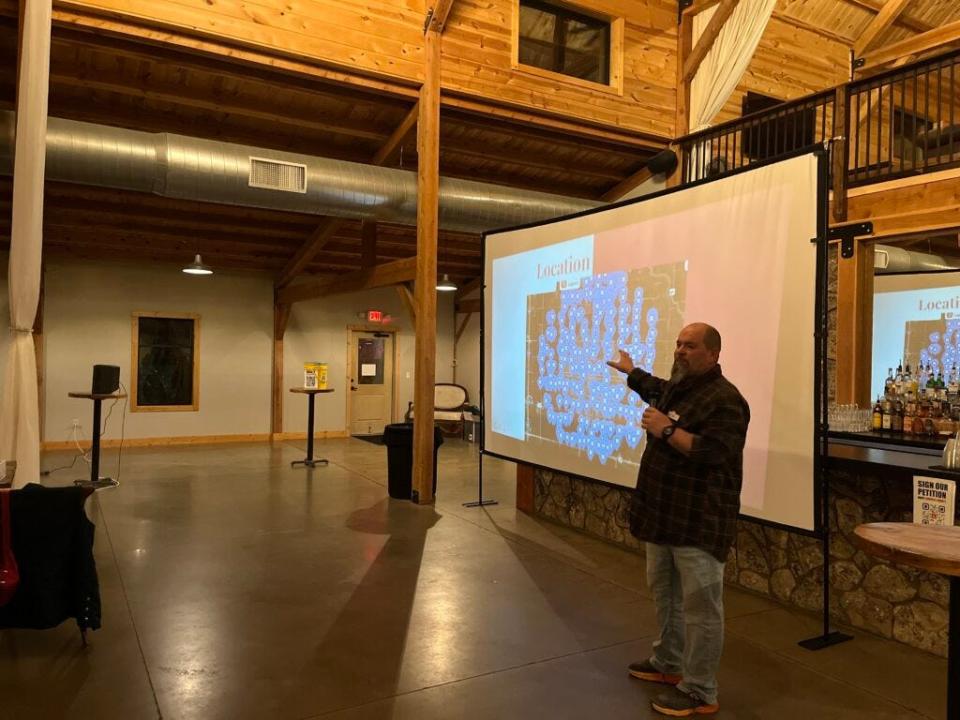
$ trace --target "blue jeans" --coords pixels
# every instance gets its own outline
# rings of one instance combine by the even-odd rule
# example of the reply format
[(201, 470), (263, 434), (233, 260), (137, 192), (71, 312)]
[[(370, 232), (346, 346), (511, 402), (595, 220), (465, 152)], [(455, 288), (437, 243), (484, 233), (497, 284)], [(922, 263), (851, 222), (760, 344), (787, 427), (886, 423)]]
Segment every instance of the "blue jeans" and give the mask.
[(693, 547), (668, 546), (646, 543), (647, 581), (655, 601), (660, 638), (653, 644), (654, 654), (649, 660), (660, 672), (682, 675), (683, 679), (678, 688), (686, 692), (695, 692), (708, 704), (717, 703), (717, 685), (716, 676), (723, 647), (723, 578), (724, 564), (706, 551)]

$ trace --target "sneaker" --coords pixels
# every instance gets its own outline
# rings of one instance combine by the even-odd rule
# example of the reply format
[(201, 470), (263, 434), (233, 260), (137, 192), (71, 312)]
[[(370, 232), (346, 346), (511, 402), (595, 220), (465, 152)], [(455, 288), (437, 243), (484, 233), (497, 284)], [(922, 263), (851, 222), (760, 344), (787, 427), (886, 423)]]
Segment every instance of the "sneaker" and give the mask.
[(684, 692), (677, 688), (673, 688), (658, 696), (652, 703), (653, 709), (659, 713), (673, 717), (685, 717), (699, 714), (703, 715), (717, 713), (719, 709), (719, 703), (706, 704), (696, 692)]
[(633, 663), (629, 667), (629, 674), (633, 677), (647, 681), (676, 685), (682, 680), (682, 676), (678, 674), (670, 674), (659, 671), (649, 659)]

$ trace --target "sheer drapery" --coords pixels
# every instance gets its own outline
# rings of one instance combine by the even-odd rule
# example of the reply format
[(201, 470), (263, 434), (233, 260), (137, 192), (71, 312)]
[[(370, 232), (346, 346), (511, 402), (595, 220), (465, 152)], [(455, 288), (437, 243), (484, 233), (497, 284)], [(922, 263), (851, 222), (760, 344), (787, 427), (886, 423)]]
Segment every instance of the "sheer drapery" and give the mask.
[[(695, 132), (706, 128), (723, 107), (738, 84), (750, 62), (776, 5), (776, 0), (741, 0), (723, 26), (711, 49), (704, 58), (690, 83), (690, 132)], [(718, 6), (713, 6), (693, 17), (693, 41), (695, 46)]]
[(24, 7), (21, 61), (18, 83), (11, 240), (8, 268), (11, 340), (4, 380), (2, 403), (0, 407), (0, 457), (18, 462), (13, 485), (20, 487), (29, 482), (39, 482), (39, 416), (36, 359), (32, 330), (39, 300), (41, 265), (45, 155), (47, 120), (52, 0), (27, 0)]

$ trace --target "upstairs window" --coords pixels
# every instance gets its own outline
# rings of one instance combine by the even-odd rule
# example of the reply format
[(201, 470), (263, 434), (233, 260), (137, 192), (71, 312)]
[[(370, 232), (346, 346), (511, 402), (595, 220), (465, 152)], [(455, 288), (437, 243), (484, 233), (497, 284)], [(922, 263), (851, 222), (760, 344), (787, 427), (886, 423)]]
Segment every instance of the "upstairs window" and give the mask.
[(567, 6), (536, 0), (520, 0), (519, 25), (519, 63), (604, 85), (610, 85), (611, 31), (611, 22), (570, 10)]

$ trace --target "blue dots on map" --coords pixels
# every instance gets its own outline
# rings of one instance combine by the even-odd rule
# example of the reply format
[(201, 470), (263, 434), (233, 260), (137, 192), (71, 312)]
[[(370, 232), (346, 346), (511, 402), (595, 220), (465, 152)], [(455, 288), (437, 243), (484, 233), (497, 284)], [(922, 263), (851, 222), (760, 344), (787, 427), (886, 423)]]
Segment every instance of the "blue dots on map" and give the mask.
[(559, 293), (560, 309), (546, 311), (537, 349), (538, 373), (537, 385), (542, 392), (542, 403), (547, 421), (553, 428), (559, 444), (585, 452), (589, 460), (596, 458), (604, 464), (625, 446), (635, 450), (643, 438), (640, 420), (646, 405), (637, 394), (630, 390), (621, 374), (610, 370), (605, 361), (616, 358), (617, 350), (621, 348), (630, 354), (636, 367), (653, 368), (660, 312), (652, 306), (644, 312), (644, 290), (641, 286), (630, 290), (628, 272), (612, 272), (582, 279), (580, 287), (564, 289)]
[(920, 351), (920, 367), (929, 368), (931, 373), (935, 376), (940, 373), (945, 382), (954, 367), (960, 367), (960, 318), (948, 318), (944, 320), (945, 329), (943, 333), (936, 331), (929, 333), (927, 346)]

